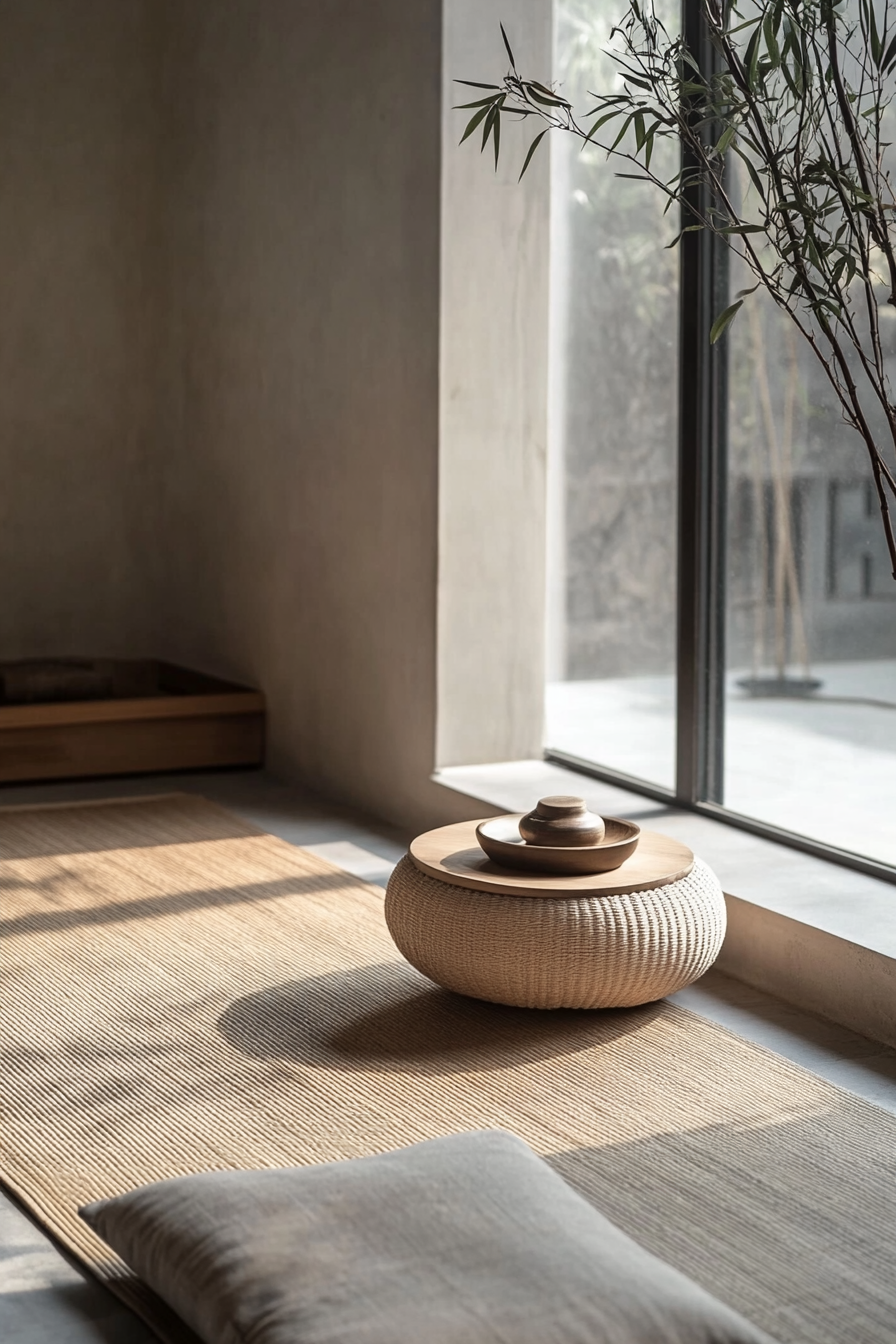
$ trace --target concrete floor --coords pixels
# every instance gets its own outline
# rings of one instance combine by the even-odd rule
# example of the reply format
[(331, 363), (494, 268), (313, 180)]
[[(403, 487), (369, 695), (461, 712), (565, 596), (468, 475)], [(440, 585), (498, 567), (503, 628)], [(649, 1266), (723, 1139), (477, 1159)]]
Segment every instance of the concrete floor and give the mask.
[[(174, 789), (202, 793), (293, 844), (300, 844), (369, 881), (383, 883), (404, 849), (407, 837), (367, 819), (290, 790), (258, 771), (1, 789), (0, 804), (153, 793)], [(14, 1204), (0, 1195), (0, 1340), (5, 1344), (148, 1344), (155, 1337), (110, 1295), (68, 1262)], [(896, 1052), (712, 971), (702, 981), (675, 996), (673, 1000), (896, 1114)]]

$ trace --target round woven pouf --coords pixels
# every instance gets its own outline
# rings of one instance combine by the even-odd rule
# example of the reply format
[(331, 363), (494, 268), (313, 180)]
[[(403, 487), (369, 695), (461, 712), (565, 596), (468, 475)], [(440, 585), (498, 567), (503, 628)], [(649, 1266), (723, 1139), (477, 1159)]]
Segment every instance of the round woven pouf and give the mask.
[(503, 1004), (539, 1009), (628, 1007), (661, 999), (699, 978), (719, 955), (726, 927), (726, 910), (721, 887), (711, 870), (697, 858), (686, 876), (653, 889), (617, 894), (555, 896), (506, 894), (469, 888), (431, 876), (406, 856), (394, 870), (386, 892), (385, 917), (395, 944), (411, 964), (441, 986), (469, 996)]

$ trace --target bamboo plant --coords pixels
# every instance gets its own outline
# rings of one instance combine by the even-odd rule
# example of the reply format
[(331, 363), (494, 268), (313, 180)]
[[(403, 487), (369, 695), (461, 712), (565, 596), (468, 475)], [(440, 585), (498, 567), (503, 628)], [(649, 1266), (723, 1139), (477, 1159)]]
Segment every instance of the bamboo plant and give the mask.
[[(666, 209), (681, 208), (681, 229), (671, 247), (688, 231), (708, 230), (722, 238), (746, 266), (752, 280), (715, 318), (709, 339), (720, 340), (750, 294), (761, 288), (786, 312), (818, 360), (836, 396), (845, 422), (857, 433), (869, 460), (895, 579), (896, 541), (890, 507), (896, 496), (896, 409), (890, 384), (881, 315), (886, 304), (896, 307), (896, 203), (886, 161), (896, 65), (896, 23), (892, 23), (887, 0), (744, 0), (700, 0), (710, 56), (701, 64), (680, 35), (670, 33), (658, 18), (652, 0), (631, 0), (612, 36), (617, 79), (613, 88), (592, 93), (593, 105), (580, 114), (554, 84), (521, 76), (502, 25), (509, 67), (499, 85), (462, 80), (481, 95), (463, 106), (472, 113), (461, 140), (481, 131), (481, 150), (491, 144), (498, 164), (504, 118), (534, 118), (538, 128), (522, 164), (521, 178), (548, 132), (566, 133), (600, 148), (628, 168), (618, 176), (644, 181), (666, 196)], [(652, 168), (654, 147), (664, 137), (681, 144), (681, 168), (669, 178)]]

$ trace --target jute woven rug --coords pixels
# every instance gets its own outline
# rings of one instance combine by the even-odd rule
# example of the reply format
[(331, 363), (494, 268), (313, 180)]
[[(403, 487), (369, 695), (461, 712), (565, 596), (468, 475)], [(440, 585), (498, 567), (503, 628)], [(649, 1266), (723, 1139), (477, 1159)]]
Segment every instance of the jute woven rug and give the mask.
[(896, 1119), (686, 1011), (666, 1004), (610, 1013), (527, 1012), (461, 999), (435, 988), (399, 959), (383, 923), (381, 892), (191, 795), (0, 811), (2, 1119), (0, 1169), (4, 1181), (56, 1239), (172, 1343), (189, 1336), (76, 1217), (77, 1205), (151, 1180), (204, 1169), (311, 1163), (381, 1151), (448, 1132), (499, 1125), (522, 1136), (580, 1191), (633, 1236), (787, 1344), (860, 1344), (896, 1338)]

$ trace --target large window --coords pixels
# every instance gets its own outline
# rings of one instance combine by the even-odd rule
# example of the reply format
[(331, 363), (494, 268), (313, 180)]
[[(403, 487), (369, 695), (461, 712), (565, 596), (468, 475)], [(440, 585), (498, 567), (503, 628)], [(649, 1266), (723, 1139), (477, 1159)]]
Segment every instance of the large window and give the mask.
[(766, 303), (754, 301), (729, 336), (728, 495), (723, 803), (736, 812), (896, 865), (896, 830), (892, 805), (896, 794), (896, 584), (891, 575), (876, 497), (857, 437), (845, 427), (821, 369), (792, 324)]
[[(633, 780), (684, 803), (803, 838), (806, 847), (831, 846), (864, 857), (865, 866), (896, 865), (896, 829), (890, 817), (896, 793), (896, 594), (861, 444), (844, 424), (812, 356), (793, 326), (757, 294), (749, 300), (726, 341), (709, 351), (708, 328), (725, 295), (742, 281), (717, 250), (713, 285), (698, 283), (709, 242), (689, 237), (684, 255), (666, 246), (677, 227), (648, 186), (622, 181), (600, 151), (555, 145), (552, 188), (553, 314), (547, 750), (550, 754)], [(615, 77), (603, 49), (621, 0), (557, 0), (555, 74), (574, 103)], [(889, 360), (896, 371), (896, 319), (891, 308), (881, 307)], [(699, 408), (715, 397), (713, 415)]]
[[(675, 731), (678, 312), (678, 257), (667, 245), (677, 233), (676, 217), (664, 214), (661, 196), (617, 176), (601, 151), (558, 136), (552, 147), (552, 461), (550, 506), (548, 683), (546, 713), (548, 746), (587, 760), (605, 762), (626, 773), (673, 787), (675, 779)], [(620, 0), (564, 0), (556, 6), (556, 76), (571, 101), (583, 106), (589, 89), (606, 86), (616, 77), (612, 61), (604, 54)], [(664, 142), (657, 152), (658, 171), (675, 172), (675, 148)]]

